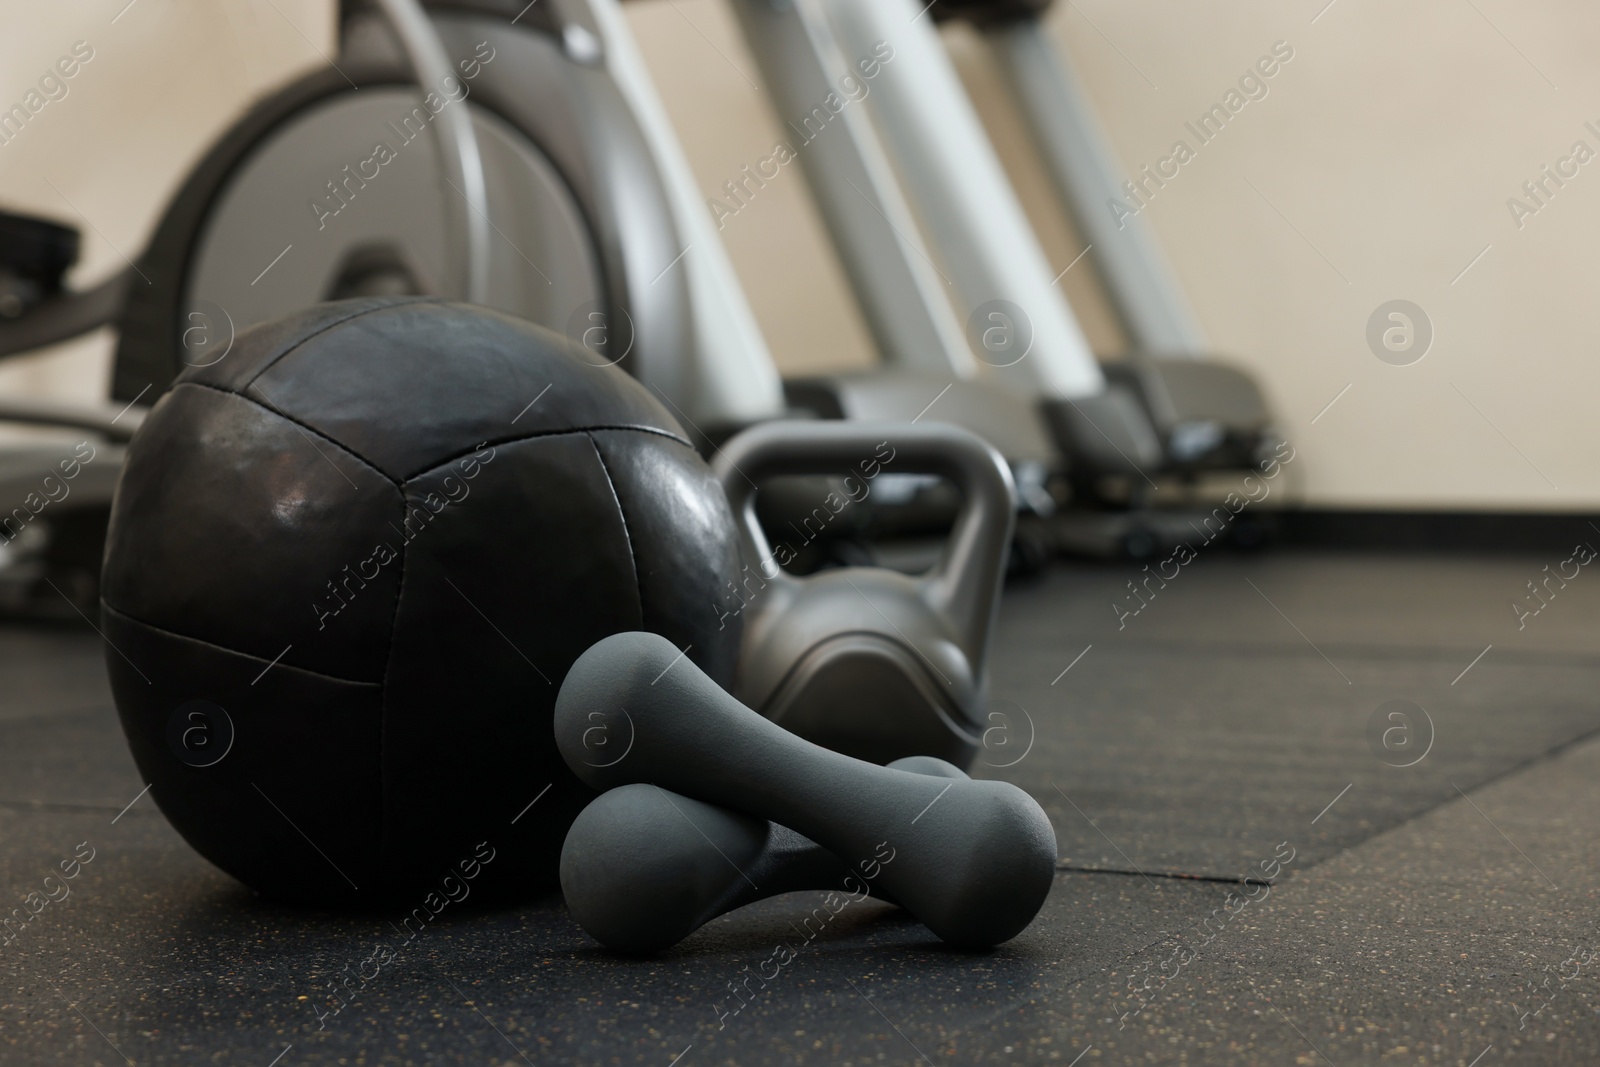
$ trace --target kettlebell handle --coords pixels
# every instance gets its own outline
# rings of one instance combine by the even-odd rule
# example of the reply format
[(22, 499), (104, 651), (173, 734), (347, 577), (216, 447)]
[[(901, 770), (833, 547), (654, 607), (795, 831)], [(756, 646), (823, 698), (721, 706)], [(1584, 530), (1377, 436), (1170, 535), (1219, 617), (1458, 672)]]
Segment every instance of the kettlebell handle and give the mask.
[(979, 436), (953, 425), (821, 420), (783, 420), (761, 423), (736, 435), (722, 447), (712, 465), (723, 487), (739, 528), (743, 551), (769, 581), (781, 576), (755, 509), (756, 484), (763, 478), (778, 475), (850, 475), (868, 481), (884, 472), (939, 475), (953, 481), (962, 498), (958, 516), (938, 563), (921, 581), (919, 590), (930, 606), (952, 620), (972, 663), (983, 663), (1015, 520), (1015, 492), (1009, 468), (1000, 454)]

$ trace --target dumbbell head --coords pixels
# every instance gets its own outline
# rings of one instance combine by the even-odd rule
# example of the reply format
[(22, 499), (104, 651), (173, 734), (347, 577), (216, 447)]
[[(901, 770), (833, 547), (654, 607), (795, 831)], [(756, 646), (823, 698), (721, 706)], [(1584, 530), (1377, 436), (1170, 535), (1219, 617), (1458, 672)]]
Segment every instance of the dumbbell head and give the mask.
[(945, 941), (981, 948), (1008, 940), (1028, 925), (1041, 907), (1052, 883), (1056, 856), (1054, 832), (1044, 811), (1024, 791), (1001, 781), (942, 780), (863, 762), (806, 742), (742, 706), (689, 662), (681, 651), (658, 635), (636, 632), (609, 636), (586, 651), (570, 669), (556, 702), (555, 733), (562, 756), (578, 777), (599, 791), (641, 782), (793, 828), (880, 883), (886, 892)]
[[(561, 855), (560, 880), (569, 911), (584, 930), (607, 947), (623, 952), (650, 953), (670, 947), (715, 917), (766, 897), (803, 889), (840, 890), (854, 894), (874, 886), (831, 853), (787, 827), (675, 794), (654, 785), (634, 784), (610, 790), (589, 804), (570, 828)], [(899, 769), (932, 776), (966, 779), (966, 775), (953, 765), (933, 757), (907, 757), (891, 765)]]

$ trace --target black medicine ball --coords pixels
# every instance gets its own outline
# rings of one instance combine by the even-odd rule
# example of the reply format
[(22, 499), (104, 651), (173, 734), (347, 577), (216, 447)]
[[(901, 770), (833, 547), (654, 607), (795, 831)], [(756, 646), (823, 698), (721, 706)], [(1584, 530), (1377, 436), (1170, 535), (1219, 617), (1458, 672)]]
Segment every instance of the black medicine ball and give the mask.
[(515, 894), (553, 886), (564, 832), (592, 794), (566, 770), (552, 738), (553, 701), (572, 662), (596, 640), (621, 630), (655, 630), (725, 686), (731, 680), (740, 629), (713, 602), (737, 564), (733, 521), (721, 489), (665, 408), (618, 368), (593, 366), (554, 333), (492, 311), (429, 300), (363, 299), (319, 306), (242, 333), (222, 360), (187, 370), (151, 412), (131, 445), (114, 503), (103, 576), (103, 622), (114, 698), (136, 763), (163, 813), (194, 848), (225, 871), (270, 896), (323, 904), (373, 904), (428, 892), (447, 876), (492, 855), (478, 884)]

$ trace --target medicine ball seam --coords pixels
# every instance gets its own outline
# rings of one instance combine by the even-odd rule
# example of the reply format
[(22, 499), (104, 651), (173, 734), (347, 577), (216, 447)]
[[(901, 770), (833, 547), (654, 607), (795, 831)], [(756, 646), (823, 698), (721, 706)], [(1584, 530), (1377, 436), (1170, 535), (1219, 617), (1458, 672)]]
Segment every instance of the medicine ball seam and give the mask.
[(690, 442), (670, 432), (646, 425), (628, 424), (575, 427), (539, 431), (504, 439), (488, 439), (478, 445), (472, 446), (429, 467), (406, 476), (396, 484), (403, 488), (411, 483), (476, 452), (487, 445), (497, 446), (556, 436), (589, 434), (593, 431), (614, 431), (635, 432), (661, 436), (687, 448), (693, 447)]
[(622, 525), (625, 539), (628, 546), (641, 627), (645, 627), (645, 611), (643, 601), (643, 590), (638, 568), (637, 554), (635, 553), (630, 526), (615, 482), (603, 455), (592, 433), (584, 432), (607, 479)]
[[(128, 621), (171, 637), (201, 645), (232, 655), (265, 664), (269, 663), (268, 658), (243, 651), (239, 649), (214, 643), (149, 621), (117, 608), (102, 595), (100, 603), (102, 608)], [(369, 681), (334, 675), (284, 662), (278, 660), (274, 669), (280, 668), (340, 683), (370, 687), (377, 687), (383, 684), (379, 681)]]
[(445, 303), (443, 299), (436, 297), (370, 297), (366, 299), (381, 302), (358, 309), (343, 317), (329, 323), (299, 339), (272, 358), (252, 375), (249, 380), (243, 383), (239, 391), (241, 395), (278, 362), (321, 335), (346, 325), (359, 318), (400, 305), (408, 306)]
[(344, 444), (321, 431), (285, 413), (269, 402), (264, 402), (246, 394), (207, 383), (191, 382), (179, 382), (172, 391), (188, 386), (207, 389), (244, 400), (300, 428), (321, 438), (359, 461), (403, 493), (404, 487), (402, 482)]
[[(379, 685), (379, 705), (377, 762), (380, 796), (378, 815), (379, 854), (387, 852), (387, 819), (389, 811), (389, 782), (385, 758), (389, 704), (388, 678), (393, 664), (396, 634), (400, 618), (400, 610), (404, 595), (407, 570), (409, 541), (402, 537), (399, 552), (399, 580), (396, 586), (396, 596), (389, 626), (388, 645), (385, 651), (383, 675)], [(403, 488), (400, 495), (402, 523), (407, 520), (408, 501)]]

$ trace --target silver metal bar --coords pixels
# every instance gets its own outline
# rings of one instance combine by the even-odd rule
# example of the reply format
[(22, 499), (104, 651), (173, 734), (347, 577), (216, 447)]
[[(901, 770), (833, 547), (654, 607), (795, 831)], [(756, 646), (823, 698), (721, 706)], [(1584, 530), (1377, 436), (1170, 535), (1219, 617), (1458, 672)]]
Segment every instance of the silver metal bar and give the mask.
[[(946, 285), (922, 245), (918, 227), (863, 105), (842, 89), (840, 79), (848, 75), (871, 96), (882, 77), (881, 63), (869, 53), (846, 57), (814, 2), (775, 3), (770, 0), (734, 0), (733, 6), (777, 112), (786, 125), (786, 147), (798, 157), (883, 361), (967, 380), (979, 372), (945, 292)], [(856, 65), (864, 59), (878, 66), (880, 73), (868, 79)]]
[(674, 130), (617, 0), (576, 0), (587, 8), (599, 35), (604, 65), (634, 114), (659, 172), (682, 245), (674, 262), (662, 264), (663, 270), (684, 271), (690, 304), (692, 337), (687, 363), (672, 381), (642, 380), (663, 392), (691, 420), (710, 428), (740, 425), (780, 415), (784, 410), (782, 383), (764, 338), (717, 231)]
[(866, 101), (918, 218), (938, 250), (938, 260), (953, 282), (957, 313), (969, 322), (969, 333), (982, 338), (981, 348), (989, 349), (991, 336), (1003, 339), (998, 351), (974, 349), (974, 354), (994, 368), (994, 375), (1053, 399), (1098, 394), (1105, 383), (1098, 364), (1053, 279), (1053, 272), (969, 100), (922, 0), (817, 0), (844, 47), (851, 53), (885, 47), (894, 49)]
[(454, 187), (454, 193), (446, 193), (446, 201), (455, 207), (462, 247), (456, 295), (468, 302), (481, 305), (489, 302), (490, 225), (488, 197), (481, 154), (464, 93), (459, 99), (451, 100), (445, 87), (448, 78), (464, 89), (464, 83), (455, 73), (441, 40), (418, 0), (377, 0), (398, 37), (422, 91), (442, 93), (446, 100), (434, 125), (445, 179)]
[(1059, 193), (1078, 222), (1094, 253), (1124, 327), (1136, 348), (1165, 354), (1192, 355), (1206, 351), (1207, 341), (1145, 219), (1110, 210), (1110, 201), (1125, 195), (1119, 185), (1124, 171), (1089, 102), (1086, 90), (1060, 49), (1051, 41), (1039, 19), (1031, 19), (989, 29), (985, 32), (1046, 160)]

